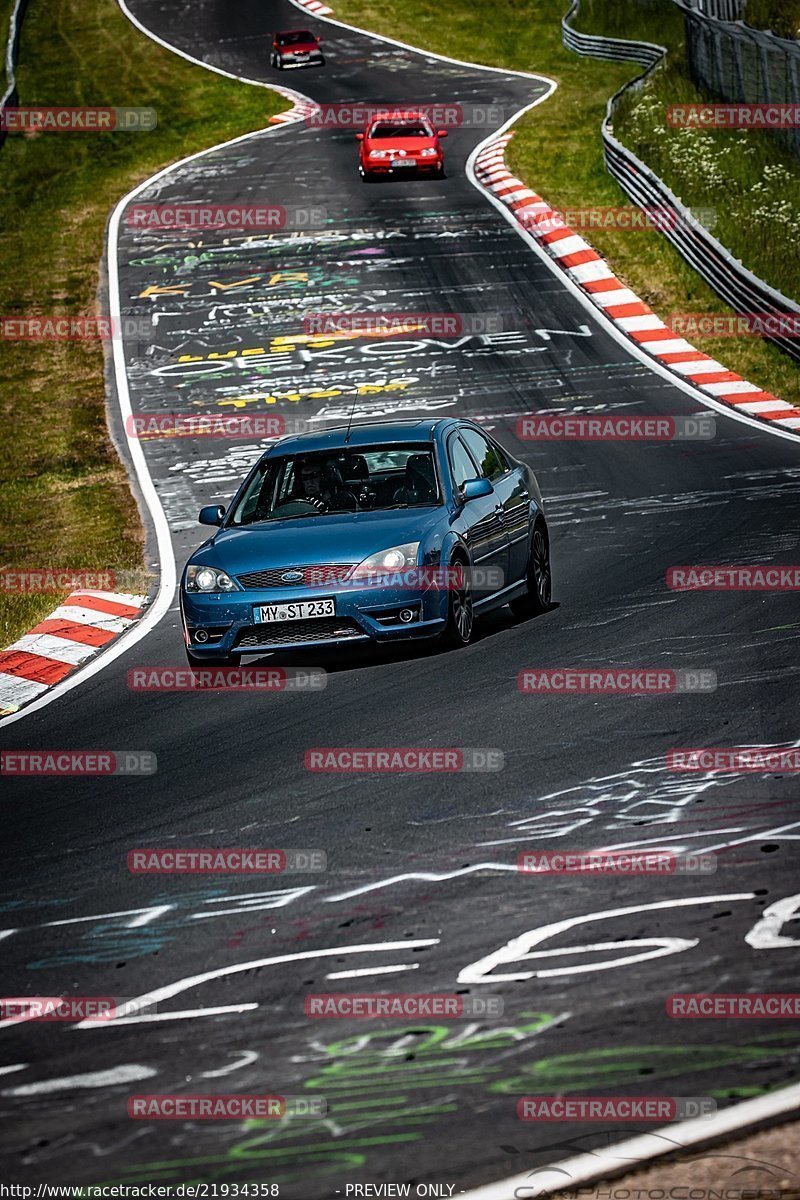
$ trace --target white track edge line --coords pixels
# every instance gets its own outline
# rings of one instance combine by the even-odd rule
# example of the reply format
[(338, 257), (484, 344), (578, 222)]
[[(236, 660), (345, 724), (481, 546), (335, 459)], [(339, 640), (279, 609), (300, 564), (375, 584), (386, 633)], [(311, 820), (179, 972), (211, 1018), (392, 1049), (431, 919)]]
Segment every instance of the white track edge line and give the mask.
[[(599, 323), (634, 357), (707, 407), (753, 428), (796, 442), (800, 435), (786, 430), (774, 429), (766, 423), (735, 412), (728, 405), (717, 403), (665, 368), (619, 331), (614, 324), (582, 291), (519, 223), (514, 214), (477, 179), (473, 164), (481, 150), (494, 138), (498, 138), (528, 111), (551, 96), (558, 86), (556, 81), (545, 75), (467, 62), (415, 47), (396, 39), (319, 15), (318, 20), (442, 61), (475, 69), (538, 80), (550, 86), (544, 94), (519, 110), (498, 130), (487, 136), (471, 153), (466, 164), (466, 173), (471, 183), (483, 193)], [(141, 447), (125, 431), (144, 501), (151, 497), (154, 503), (147, 505), (155, 527), (162, 571), (156, 599), (129, 634), (124, 634), (95, 661), (90, 662), (20, 711), (0, 720), (0, 728), (13, 723), (42, 708), (101, 670), (148, 633), (167, 612), (177, 580), (171, 537), (163, 510), (147, 468)], [(112, 292), (112, 278), (118, 284), (116, 253), (120, 212), (140, 191), (169, 171), (189, 161), (248, 138), (268, 134), (284, 127), (279, 125), (245, 134), (188, 156), (164, 168), (136, 187), (118, 202), (109, 221), (109, 251), (108, 255), (110, 306), (119, 314), (118, 288)], [(316, 105), (311, 98), (280, 85), (239, 76), (195, 58), (152, 33), (129, 10), (124, 0), (117, 0), (120, 9), (133, 25), (154, 42), (194, 64), (226, 77), (275, 91), (289, 98)], [(122, 372), (122, 390), (117, 360), (119, 344), (114, 343), (114, 365), (121, 413), (131, 415), (127, 376)], [(170, 552), (165, 560), (162, 556), (162, 542), (165, 533)], [(295, 0), (289, 2), (303, 12), (310, 11)], [(169, 576), (172, 582), (168, 592), (166, 586)], [(115, 253), (111, 256), (112, 239)], [(136, 449), (142, 458), (137, 460)]]
[[(506, 124), (482, 141), (470, 155), (466, 165), (467, 176), (475, 187), (484, 193), (497, 209), (503, 213), (512, 225), (591, 313), (632, 355), (689, 395), (721, 413), (750, 426), (781, 437), (797, 440), (796, 435), (773, 429), (767, 425), (731, 411), (730, 406), (718, 404), (668, 371), (649, 355), (639, 351), (635, 344), (619, 332), (613, 323), (557, 265), (529, 233), (521, 226), (512, 212), (477, 180), (474, 169), (474, 161), (483, 147), (494, 138), (500, 136), (528, 111), (551, 96), (557, 87), (556, 81), (545, 76), (468, 63), (416, 48), (392, 38), (381, 35), (320, 15), (319, 20), (444, 61), (479, 69), (538, 79), (550, 85), (548, 91), (512, 116)], [(738, 1128), (746, 1123), (753, 1123), (767, 1116), (789, 1111), (800, 1102), (800, 1084), (758, 1099), (740, 1103), (712, 1118), (717, 1128), (728, 1118), (724, 1131)], [(503, 1189), (516, 1180), (527, 1180), (528, 1176), (517, 1177), (463, 1194), (466, 1200), (501, 1200)], [(633, 1139), (618, 1146), (620, 1150), (629, 1149), (642, 1139)], [(695, 1137), (696, 1142), (703, 1136), (713, 1136), (709, 1130), (709, 1118), (702, 1121), (706, 1134)], [(686, 1122), (673, 1128), (673, 1136), (681, 1130), (699, 1122)], [(309, 11), (295, 0), (289, 1), (302, 11)], [(787, 1092), (793, 1097), (790, 1104), (781, 1099)], [(761, 1116), (750, 1115), (756, 1106), (760, 1106)], [(654, 1157), (663, 1151), (657, 1148), (646, 1157)], [(124, 0), (118, 0), (123, 11), (127, 11)], [(771, 1111), (762, 1111), (769, 1108), (770, 1099), (774, 1102)], [(572, 1164), (579, 1160), (565, 1160)]]
[[(467, 175), (473, 185), (480, 190), (529, 246), (533, 249), (548, 268), (581, 303), (585, 310), (633, 357), (677, 388), (712, 410), (761, 432), (797, 443), (800, 435), (788, 431), (775, 428), (769, 423), (755, 419), (722, 402), (718, 402), (695, 387), (642, 349), (633, 339), (629, 339), (600, 307), (594, 304), (584, 291), (519, 222), (514, 213), (477, 177), (474, 164), (481, 151), (496, 137), (514, 124), (528, 111), (547, 96), (543, 96), (526, 106), (508, 120), (497, 133), (490, 134), (470, 154), (466, 167)], [(607, 267), (606, 259), (601, 256), (599, 261)]]
[[(132, 462), (143, 500), (154, 526), (160, 579), (155, 598), (138, 621), (106, 648), (99, 648), (96, 656), (19, 711), (0, 719), (0, 728), (14, 723), (43, 708), (101, 671), (148, 634), (170, 609), (177, 582), (177, 573), (171, 533), (139, 440), (130, 436), (126, 419), (132, 412), (122, 340), (113, 339), (113, 363), (119, 409)], [(184, 157), (164, 167), (127, 193), (116, 205), (109, 219), (107, 256), (110, 317), (115, 321), (121, 321), (118, 258), (119, 225), (123, 211), (138, 194), (163, 176), (186, 163), (241, 141), (278, 132), (285, 124), (253, 131)], [(149, 32), (130, 12), (124, 0), (117, 0), (121, 11), (138, 29), (153, 41), (192, 63), (241, 82), (255, 84), (277, 92), (290, 100), (316, 103), (299, 93), (276, 85), (241, 78), (193, 58)]]
[[(379, 34), (345, 22), (334, 19), (330, 16), (312, 13), (317, 19), (346, 30), (359, 33), (369, 38), (391, 44), (410, 51), (421, 56), (476, 70), (488, 71), (522, 78), (539, 80), (550, 85), (549, 96), (558, 86), (556, 80), (538, 73), (493, 66), (457, 59), (404, 42), (387, 35)], [(310, 10), (298, 0), (288, 0), (292, 5), (308, 15)], [(516, 115), (510, 120), (516, 120)], [(124, 0), (117, 0), (120, 4)]]
[(710, 1116), (695, 1118), (667, 1126), (591, 1152), (577, 1155), (559, 1162), (461, 1193), (463, 1200), (527, 1200), (573, 1189), (577, 1185), (632, 1171), (640, 1164), (741, 1130), (747, 1126), (790, 1113), (800, 1106), (800, 1084), (794, 1084), (746, 1101), (739, 1102)]

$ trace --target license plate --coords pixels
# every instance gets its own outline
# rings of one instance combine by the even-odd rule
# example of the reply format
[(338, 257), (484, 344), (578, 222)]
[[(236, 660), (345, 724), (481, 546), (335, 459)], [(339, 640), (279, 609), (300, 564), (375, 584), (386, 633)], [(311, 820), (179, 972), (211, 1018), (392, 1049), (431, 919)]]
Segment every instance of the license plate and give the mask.
[(294, 61), (305, 61), (309, 57), (307, 53), (297, 54), (294, 57)]
[(260, 606), (253, 607), (254, 619), (256, 623), (265, 623), (303, 620), (335, 615), (335, 598)]
[(413, 168), (417, 165), (414, 159), (403, 158), (405, 159), (399, 159), (391, 160), (391, 167), (400, 167)]

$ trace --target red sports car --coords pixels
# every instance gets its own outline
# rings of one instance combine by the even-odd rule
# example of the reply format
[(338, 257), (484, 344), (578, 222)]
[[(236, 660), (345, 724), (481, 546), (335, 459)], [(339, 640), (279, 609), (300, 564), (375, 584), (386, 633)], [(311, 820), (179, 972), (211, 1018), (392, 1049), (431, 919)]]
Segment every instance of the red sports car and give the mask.
[(356, 135), (360, 142), (359, 170), (364, 182), (383, 176), (401, 176), (405, 174), (425, 174), (440, 178), (444, 176), (444, 161), (439, 139), (447, 136), (447, 130), (435, 130), (423, 114), (404, 114), (396, 117), (391, 115), (375, 118), (364, 132)]
[(293, 30), (276, 33), (273, 39), (270, 64), (278, 69), (303, 67), (313, 65), (324, 65), (325, 60), (320, 47), (321, 38), (306, 30)]

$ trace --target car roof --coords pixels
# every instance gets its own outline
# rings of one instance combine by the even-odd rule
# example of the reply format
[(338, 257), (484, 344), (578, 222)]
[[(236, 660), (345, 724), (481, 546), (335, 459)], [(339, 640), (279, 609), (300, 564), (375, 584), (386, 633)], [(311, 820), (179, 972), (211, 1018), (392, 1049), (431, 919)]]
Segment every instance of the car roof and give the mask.
[(435, 427), (452, 422), (452, 418), (427, 419), (374, 422), (353, 424), (347, 437), (348, 428), (347, 424), (324, 430), (289, 436), (280, 439), (266, 452), (265, 457), (274, 454), (310, 453), (317, 451), (348, 449), (367, 446), (409, 443), (432, 443)]

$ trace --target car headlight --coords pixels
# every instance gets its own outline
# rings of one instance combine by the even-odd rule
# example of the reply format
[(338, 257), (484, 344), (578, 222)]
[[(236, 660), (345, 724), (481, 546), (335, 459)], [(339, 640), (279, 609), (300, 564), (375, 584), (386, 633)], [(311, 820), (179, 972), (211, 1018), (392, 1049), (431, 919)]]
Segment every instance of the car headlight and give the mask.
[(390, 156), (390, 152), (386, 150), (372, 150), (368, 153), (370, 158), (382, 159)]
[(407, 543), (384, 550), (371, 555), (362, 561), (353, 572), (351, 578), (355, 579), (405, 570), (415, 567), (420, 543), (418, 542)]
[(200, 592), (204, 593), (223, 592), (229, 592), (237, 590), (237, 586), (228, 574), (222, 571), (212, 567), (200, 565), (190, 565), (187, 570), (185, 587), (188, 592)]
[(434, 147), (427, 148), (423, 148), (420, 152), (420, 157), (432, 157), (438, 155), (438, 150)]

